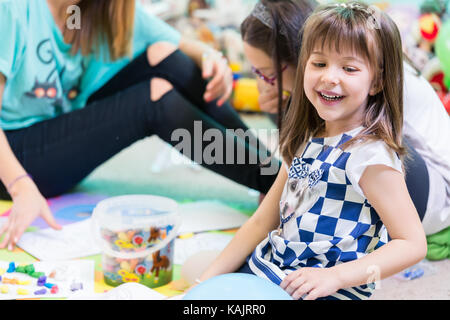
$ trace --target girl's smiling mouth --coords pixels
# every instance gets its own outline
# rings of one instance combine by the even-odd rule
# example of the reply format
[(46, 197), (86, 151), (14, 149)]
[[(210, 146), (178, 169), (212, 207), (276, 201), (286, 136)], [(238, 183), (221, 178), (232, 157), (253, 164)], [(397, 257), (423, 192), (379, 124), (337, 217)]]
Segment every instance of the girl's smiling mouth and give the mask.
[(328, 105), (333, 105), (343, 100), (345, 97), (344, 95), (340, 95), (333, 92), (327, 91), (317, 91), (319, 98), (320, 96), (321, 101)]

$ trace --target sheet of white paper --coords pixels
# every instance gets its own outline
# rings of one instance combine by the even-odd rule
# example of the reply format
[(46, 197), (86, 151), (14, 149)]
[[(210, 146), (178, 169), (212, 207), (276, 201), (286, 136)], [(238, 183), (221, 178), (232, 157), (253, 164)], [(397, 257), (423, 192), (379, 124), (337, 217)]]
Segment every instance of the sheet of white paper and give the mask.
[[(2, 274), (2, 278), (16, 279), (23, 281), (29, 280), (31, 284), (25, 285), (5, 284), (4, 280), (0, 287), (5, 286), (8, 288), (8, 293), (0, 293), (0, 300), (9, 299), (42, 298), (66, 298), (77, 292), (82, 292), (87, 295), (94, 293), (94, 261), (90, 260), (76, 260), (72, 261), (41, 261), (32, 263), (36, 272), (44, 272), (47, 277), (46, 283), (54, 284), (58, 286), (58, 293), (52, 294), (48, 288), (37, 285), (37, 279), (23, 273), (15, 272)], [(75, 291), (71, 291), (71, 286), (74, 282), (82, 284), (82, 289)], [(0, 268), (7, 270), (9, 266), (9, 262), (4, 261), (0, 261)], [(18, 287), (28, 291), (29, 295), (21, 295), (17, 294)], [(44, 288), (46, 289), (46, 293), (42, 295), (35, 295), (34, 292)], [(48, 277), (54, 271), (58, 272), (58, 280)]]
[(94, 255), (101, 253), (100, 247), (97, 245), (92, 233), (91, 222), (90, 218), (85, 220), (64, 226), (62, 230), (54, 230), (50, 228), (24, 233), (17, 244), (22, 249), (36, 258), (42, 261), (53, 260), (51, 261), (66, 260)]
[(235, 209), (231, 208), (226, 205), (216, 201), (199, 201), (191, 203), (183, 204), (179, 206), (179, 211), (182, 221), (181, 226), (179, 230), (179, 234), (183, 234), (193, 232), (201, 232), (205, 231), (230, 229), (239, 227), (247, 221), (249, 217)]
[(233, 235), (222, 234), (220, 233), (207, 232), (197, 234), (192, 237), (187, 239), (183, 239), (177, 238), (175, 241), (174, 259), (174, 263), (182, 265), (189, 257), (201, 251), (218, 250), (220, 251), (224, 249), (231, 240)]

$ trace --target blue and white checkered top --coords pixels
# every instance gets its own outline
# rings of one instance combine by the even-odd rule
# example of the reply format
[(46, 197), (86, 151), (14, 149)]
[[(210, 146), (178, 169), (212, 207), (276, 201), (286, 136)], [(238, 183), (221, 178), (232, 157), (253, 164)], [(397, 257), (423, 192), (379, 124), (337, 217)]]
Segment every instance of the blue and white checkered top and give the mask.
[[(402, 172), (401, 159), (382, 141), (356, 143), (344, 151), (338, 147), (359, 133), (362, 126), (337, 136), (324, 138), (313, 138), (307, 143), (301, 156), (294, 158), (288, 170), (288, 179), (281, 197), (280, 206), (280, 228), (271, 232), (256, 248), (248, 262), (251, 269), (255, 274), (279, 284), (286, 275), (302, 267), (330, 267), (360, 258), (387, 242), (388, 238), (386, 229), (375, 210), (368, 202), (359, 186), (359, 180), (367, 166), (379, 164), (386, 165)], [(364, 285), (357, 287), (342, 289), (328, 298), (341, 299), (367, 299), (372, 293), (372, 286)]]

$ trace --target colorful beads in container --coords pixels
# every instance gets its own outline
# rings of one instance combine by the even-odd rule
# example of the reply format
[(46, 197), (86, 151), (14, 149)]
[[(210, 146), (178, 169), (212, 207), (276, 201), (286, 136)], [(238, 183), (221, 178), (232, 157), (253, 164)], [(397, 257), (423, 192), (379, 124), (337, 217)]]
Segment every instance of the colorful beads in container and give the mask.
[(150, 248), (159, 243), (166, 237), (173, 228), (173, 225), (169, 225), (163, 228), (151, 227), (145, 231), (145, 229), (131, 230), (127, 230), (119, 232), (114, 232), (105, 228), (101, 228), (100, 232), (103, 239), (110, 243), (112, 250), (123, 252), (138, 252)]
[(102, 265), (105, 283), (112, 286), (116, 286), (128, 282), (138, 282), (151, 288), (164, 285), (172, 280), (174, 243), (180, 224), (180, 220), (177, 212), (178, 206), (175, 201), (164, 197), (145, 195), (129, 195), (110, 198), (99, 202), (94, 210), (92, 219), (95, 230), (102, 252)]
[[(172, 278), (173, 245), (175, 241), (171, 240), (165, 247), (155, 251), (147, 256), (131, 258), (121, 258), (106, 254), (103, 254), (102, 263), (105, 283), (112, 286), (116, 286), (128, 282), (138, 282), (152, 288), (164, 285), (170, 282)], [(162, 241), (167, 238), (174, 226), (170, 224), (164, 228), (151, 227), (149, 230), (129, 230), (115, 233), (106, 229), (101, 230), (102, 237), (110, 241), (113, 250), (123, 252), (141, 252), (153, 247)]]

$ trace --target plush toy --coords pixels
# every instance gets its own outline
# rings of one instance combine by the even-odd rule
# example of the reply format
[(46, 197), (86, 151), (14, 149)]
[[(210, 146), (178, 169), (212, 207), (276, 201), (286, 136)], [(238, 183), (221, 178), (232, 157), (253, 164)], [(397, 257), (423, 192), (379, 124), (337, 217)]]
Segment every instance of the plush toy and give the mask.
[(438, 15), (431, 13), (426, 13), (421, 15), (419, 19), (419, 27), (422, 38), (422, 41), (420, 42), (419, 47), (428, 52), (433, 52), (433, 46), (438, 36), (439, 31), (441, 27), (441, 21)]

